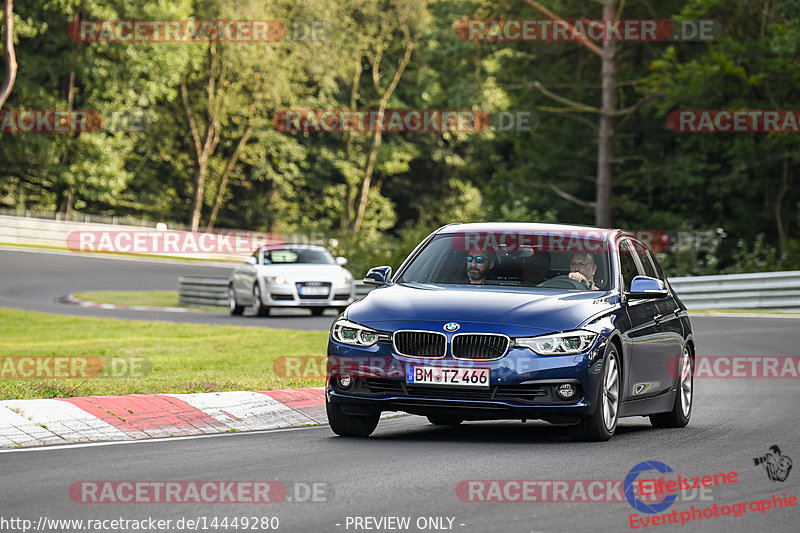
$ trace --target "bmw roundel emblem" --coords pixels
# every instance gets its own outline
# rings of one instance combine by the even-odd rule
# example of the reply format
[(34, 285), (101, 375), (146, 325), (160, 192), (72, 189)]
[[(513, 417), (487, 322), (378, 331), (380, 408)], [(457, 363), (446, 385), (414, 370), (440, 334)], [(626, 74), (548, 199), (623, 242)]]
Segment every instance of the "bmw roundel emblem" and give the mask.
[(444, 325), (443, 329), (448, 332), (453, 332), (457, 331), (460, 327), (460, 324), (459, 324), (455, 322), (451, 322)]

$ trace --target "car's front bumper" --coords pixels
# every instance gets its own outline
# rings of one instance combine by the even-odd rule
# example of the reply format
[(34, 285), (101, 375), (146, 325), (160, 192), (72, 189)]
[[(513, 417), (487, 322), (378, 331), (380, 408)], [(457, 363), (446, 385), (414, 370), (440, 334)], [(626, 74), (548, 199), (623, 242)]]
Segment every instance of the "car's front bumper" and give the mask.
[(278, 285), (273, 285), (269, 283), (264, 283), (263, 298), (265, 305), (272, 307), (337, 307), (342, 308), (346, 307), (355, 301), (355, 291), (354, 286), (331, 286), (327, 294), (321, 295), (302, 295), (298, 286), (293, 283), (289, 283)]
[[(564, 356), (540, 356), (525, 348), (511, 348), (504, 358), (491, 361), (468, 361), (447, 357), (439, 359), (413, 358), (398, 355), (393, 350), (391, 343), (381, 342), (369, 348), (354, 348), (331, 341), (328, 350), (328, 379), (325, 396), (329, 402), (341, 405), (346, 413), (356, 414), (374, 411), (400, 411), (422, 415), (450, 415), (470, 419), (542, 419), (557, 423), (574, 423), (580, 417), (593, 414), (602, 376), (602, 354), (605, 348), (605, 339), (600, 339), (591, 350), (584, 354)], [(406, 370), (409, 365), (466, 368), (490, 368), (489, 388), (478, 388), (466, 386), (421, 385), (406, 383)], [(569, 383), (579, 386), (579, 394), (568, 400), (560, 399), (555, 392), (557, 385)], [(353, 378), (349, 387), (342, 387), (337, 377), (347, 374)]]

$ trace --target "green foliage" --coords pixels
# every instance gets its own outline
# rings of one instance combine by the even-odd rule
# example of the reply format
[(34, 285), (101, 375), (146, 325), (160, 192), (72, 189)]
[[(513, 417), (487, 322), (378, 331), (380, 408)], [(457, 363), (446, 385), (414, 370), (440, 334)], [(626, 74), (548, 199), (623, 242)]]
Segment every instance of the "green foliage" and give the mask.
[[(232, 168), (215, 227), (321, 233), (338, 238), (337, 252), (348, 257), (357, 277), (378, 263), (397, 267), (409, 250), (433, 228), (455, 221), (508, 220), (592, 224), (597, 152), (597, 113), (571, 109), (552, 95), (596, 109), (600, 101), (600, 60), (589, 50), (572, 42), (472, 42), (459, 39), (452, 25), (466, 18), (541, 18), (527, 3), (515, 0), (319, 0), (287, 1), (155, 0), (32, 0), (14, 5), (19, 76), (6, 109), (67, 109), (72, 88), (72, 109), (93, 109), (110, 118), (122, 112), (144, 113), (147, 130), (64, 134), (0, 134), (0, 207), (135, 216), (171, 222), (188, 220), (198, 162), (179, 86), (187, 84), (189, 108), (203, 134), (213, 110), (220, 123), (220, 143), (210, 157), (200, 223), (204, 228), (221, 187), (221, 178), (248, 126), (252, 132)], [(675, 109), (792, 109), (800, 99), (800, 8), (795, 0), (632, 0), (620, 3), (620, 18), (715, 19), (723, 31), (716, 42), (617, 43), (616, 54), (618, 108), (631, 111), (615, 118), (613, 213), (618, 228), (693, 231), (721, 228), (725, 235), (710, 249), (677, 249), (661, 258), (669, 275), (800, 268), (800, 188), (795, 184), (800, 158), (800, 135), (788, 133), (674, 133), (666, 127), (665, 116)], [(475, 109), (490, 112), (525, 110), (536, 113), (536, 125), (531, 131), (384, 133), (378, 154), (362, 230), (357, 235), (347, 232), (374, 135), (366, 133), (281, 133), (272, 122), (277, 111), (291, 109), (375, 109), (404, 52), (408, 36), (416, 40), (411, 60), (387, 106), (392, 109)], [(74, 19), (277, 19), (285, 23), (288, 34), (280, 43), (217, 43), (217, 70), (212, 70), (209, 43), (78, 43), (69, 39), (66, 26)], [(562, 18), (600, 18), (601, 4), (575, 0), (543, 1)], [(319, 40), (298, 39), (294, 30), (316, 21), (325, 26)], [(210, 80), (220, 89), (219, 109), (207, 98)], [(370, 66), (379, 59), (381, 78), (376, 88)]]

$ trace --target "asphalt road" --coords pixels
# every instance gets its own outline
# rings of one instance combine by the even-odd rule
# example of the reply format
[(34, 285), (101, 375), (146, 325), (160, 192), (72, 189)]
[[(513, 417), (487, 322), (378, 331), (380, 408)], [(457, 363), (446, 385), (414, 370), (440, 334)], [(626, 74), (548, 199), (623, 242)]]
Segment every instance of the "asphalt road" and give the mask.
[[(777, 444), (785, 456), (800, 461), (800, 392), (797, 379), (697, 379), (693, 419), (685, 429), (652, 429), (644, 418), (622, 419), (616, 435), (607, 443), (573, 443), (564, 429), (537, 422), (466, 423), (456, 428), (432, 427), (422, 417), (406, 416), (383, 420), (371, 439), (336, 438), (326, 426), (279, 431), (59, 449), (26, 450), (0, 454), (0, 517), (80, 519), (208, 517), (261, 516), (278, 516), (281, 531), (393, 531), (389, 529), (353, 529), (355, 517), (411, 516), (411, 528), (398, 531), (419, 531), (415, 521), (421, 517), (453, 517), (452, 530), (463, 532), (626, 531), (634, 509), (626, 502), (470, 502), (459, 499), (455, 488), (464, 480), (622, 480), (633, 466), (645, 460), (661, 461), (681, 475), (690, 477), (737, 472), (737, 482), (712, 489), (711, 493), (676, 502), (666, 512), (735, 504), (770, 498), (772, 494), (800, 497), (800, 471), (792, 471), (785, 482), (769, 481), (763, 466), (754, 466), (752, 458), (764, 455), (770, 446)], [(328, 502), (255, 504), (78, 504), (67, 495), (71, 483), (84, 480), (265, 480), (327, 484)], [(797, 355), (800, 332), (796, 319), (695, 318), (699, 355)], [(796, 531), (800, 518), (798, 507), (761, 512), (749, 510), (740, 516), (706, 518), (681, 526), (689, 531)], [(679, 525), (663, 525), (659, 531), (671, 530)]]
[[(736, 471), (738, 481), (712, 489), (710, 494), (686, 493), (666, 511), (691, 512), (691, 508), (719, 507), (771, 498), (772, 494), (800, 497), (797, 466), (784, 482), (770, 481), (763, 467), (752, 462), (776, 443), (787, 457), (800, 461), (800, 382), (796, 379), (697, 379), (693, 417), (684, 429), (653, 429), (644, 418), (622, 419), (616, 435), (608, 443), (573, 443), (564, 429), (537, 422), (470, 422), (454, 428), (432, 427), (422, 417), (406, 416), (383, 420), (371, 439), (336, 438), (327, 426), (278, 431), (74, 447), (0, 452), (0, 531), (21, 531), (2, 519), (25, 518), (37, 523), (40, 517), (51, 519), (171, 519), (173, 524), (164, 531), (188, 531), (194, 528), (176, 526), (178, 519), (206, 517), (206, 531), (226, 531), (210, 527), (213, 517), (278, 517), (280, 531), (437, 531), (416, 520), (439, 516), (447, 532), (514, 532), (627, 531), (635, 510), (626, 502), (471, 502), (460, 499), (456, 489), (464, 480), (623, 480), (631, 468), (643, 461), (661, 461), (686, 478)], [(81, 290), (119, 288), (174, 289), (177, 274), (214, 275), (223, 271), (209, 267), (120, 261), (110, 266), (109, 260), (2, 252), (0, 256), (0, 305), (50, 312), (108, 315), (53, 303), (60, 294)], [(73, 483), (88, 480), (148, 481), (218, 480), (233, 481), (279, 481), (292, 488), (294, 482), (325, 483), (325, 502), (136, 504), (124, 503), (87, 504), (71, 501), (68, 490)], [(699, 355), (797, 355), (800, 350), (800, 320), (791, 318), (733, 318), (693, 317)], [(800, 518), (798, 507), (761, 511), (749, 509), (740, 516), (705, 518), (682, 525), (651, 526), (645, 529), (703, 531), (796, 531)], [(410, 517), (409, 529), (378, 528), (365, 518)], [(110, 523), (104, 528), (50, 527), (48, 531), (113, 531)], [(310, 317), (240, 321), (274, 326), (278, 320), (313, 321)], [(145, 317), (183, 321), (185, 315)]]
[(305, 310), (272, 310), (270, 317), (241, 316), (233, 317), (226, 312), (187, 313), (88, 308), (62, 303), (57, 300), (71, 293), (94, 290), (179, 290), (178, 277), (185, 276), (228, 277), (233, 267), (209, 266), (192, 262), (176, 262), (90, 256), (75, 253), (2, 249), (0, 253), (0, 306), (26, 310), (69, 315), (108, 317), (139, 320), (158, 320), (180, 323), (255, 326), (304, 330), (328, 330), (337, 313), (328, 310), (326, 315), (314, 318)]

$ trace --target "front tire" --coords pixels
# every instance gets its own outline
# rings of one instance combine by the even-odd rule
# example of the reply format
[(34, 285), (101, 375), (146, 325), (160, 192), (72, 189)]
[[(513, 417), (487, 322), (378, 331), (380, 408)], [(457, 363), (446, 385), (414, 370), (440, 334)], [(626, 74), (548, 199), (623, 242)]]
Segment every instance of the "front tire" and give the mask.
[(242, 315), (245, 308), (244, 306), (238, 304), (235, 293), (234, 289), (230, 286), (228, 290), (229, 306), (229, 310), (231, 315)]
[(677, 428), (684, 427), (688, 424), (691, 414), (693, 399), (693, 384), (694, 362), (690, 350), (687, 345), (684, 350), (680, 360), (678, 385), (672, 411), (665, 413), (654, 414), (649, 417), (652, 425), (659, 428)]
[(253, 289), (253, 302), (252, 306), (253, 312), (256, 316), (267, 316), (269, 313), (269, 307), (264, 306), (263, 302), (261, 298), (261, 291), (257, 281)]
[(341, 406), (326, 401), (326, 408), (329, 424), (334, 433), (340, 436), (361, 437), (368, 437), (374, 431), (378, 424), (380, 416), (379, 412), (366, 415), (348, 415), (343, 412)]
[(604, 358), (602, 382), (598, 388), (595, 413), (590, 416), (582, 418), (579, 424), (568, 427), (572, 440), (601, 442), (609, 440), (616, 430), (619, 408), (619, 397), (621, 378), (620, 359), (615, 345), (609, 341)]

